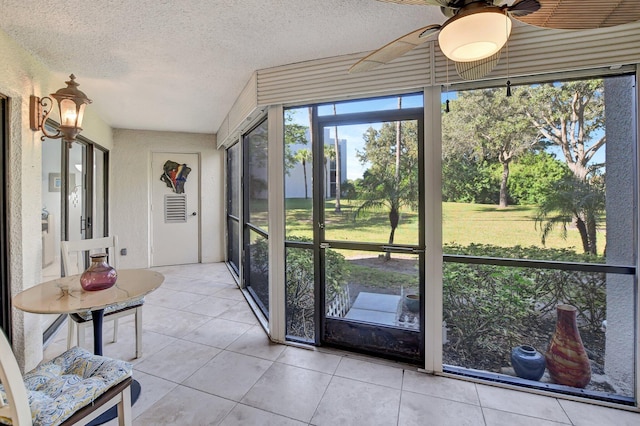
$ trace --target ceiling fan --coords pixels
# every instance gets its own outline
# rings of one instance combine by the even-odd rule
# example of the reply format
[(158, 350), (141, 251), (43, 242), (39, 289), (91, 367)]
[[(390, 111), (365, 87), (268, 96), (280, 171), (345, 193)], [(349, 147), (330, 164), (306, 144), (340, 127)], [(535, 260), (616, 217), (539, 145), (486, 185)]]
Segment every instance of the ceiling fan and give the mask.
[(493, 70), (498, 62), (501, 50), (510, 36), (513, 18), (528, 24), (545, 28), (562, 29), (589, 29), (619, 25), (640, 20), (640, 8), (637, 4), (637, 0), (517, 0), (510, 4), (504, 0), (377, 0), (391, 3), (414, 5), (440, 6), (442, 12), (448, 19), (441, 25), (431, 25), (418, 29), (391, 42), (360, 60), (349, 69), (350, 73), (368, 71), (399, 57), (438, 34), (439, 46), (445, 56), (454, 62), (458, 74), (465, 79), (475, 79), (483, 77)]

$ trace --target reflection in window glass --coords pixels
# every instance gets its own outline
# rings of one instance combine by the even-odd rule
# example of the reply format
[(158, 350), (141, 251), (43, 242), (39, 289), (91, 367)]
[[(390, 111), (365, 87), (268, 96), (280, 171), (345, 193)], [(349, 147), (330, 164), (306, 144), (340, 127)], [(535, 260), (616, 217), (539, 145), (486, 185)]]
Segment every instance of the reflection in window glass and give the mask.
[(268, 278), (269, 264), (268, 241), (268, 141), (267, 122), (266, 119), (243, 137), (244, 143), (243, 152), (246, 156), (243, 176), (245, 176), (243, 190), (245, 203), (244, 246), (244, 254), (245, 258), (244, 273), (245, 285), (264, 314), (268, 319), (269, 307), (269, 283)]
[(250, 240), (248, 245), (248, 249), (245, 254), (248, 267), (248, 277), (247, 288), (262, 311), (268, 318), (269, 306), (269, 299), (268, 276), (269, 268), (268, 243), (267, 239), (252, 231), (249, 232)]
[(62, 187), (61, 166), (62, 140), (54, 140), (46, 138), (42, 143), (42, 187), (41, 191), (42, 197), (42, 277), (46, 281), (61, 277), (61, 270), (60, 249), (62, 216), (61, 203)]
[(86, 216), (87, 188), (87, 180), (85, 177), (87, 173), (86, 166), (86, 160), (88, 148), (86, 144), (74, 143), (69, 150), (68, 180), (67, 185), (68, 191), (67, 216), (68, 214), (67, 241), (75, 241), (87, 238)]
[(264, 121), (244, 137), (247, 149), (248, 163), (248, 169), (244, 172), (245, 180), (245, 190), (248, 191), (248, 204), (249, 222), (258, 227), (266, 231), (268, 227), (268, 141), (267, 122)]
[(311, 238), (313, 233), (312, 220), (313, 211), (312, 207), (313, 189), (313, 162), (311, 132), (311, 108), (304, 107), (285, 110), (285, 189), (286, 235), (288, 239), (294, 236)]
[(240, 246), (239, 223), (234, 220), (228, 220), (228, 260), (236, 274), (239, 274), (240, 258)]
[[(42, 231), (42, 281), (49, 281), (60, 277), (62, 273), (61, 268), (60, 247), (62, 224), (62, 184), (61, 167), (62, 141), (45, 138), (41, 145), (42, 153), (41, 223)], [(45, 330), (53, 324), (59, 316), (57, 313), (50, 315), (40, 315), (41, 329)]]
[(105, 215), (106, 211), (106, 188), (107, 184), (105, 179), (106, 175), (106, 152), (94, 147), (93, 153), (94, 153), (93, 181), (94, 185), (93, 206), (94, 217), (92, 224), (93, 237), (96, 238), (106, 236), (106, 219)]
[(240, 176), (239, 178), (240, 170), (239, 166), (240, 156), (240, 144), (237, 143), (228, 149), (227, 150), (227, 214), (237, 217), (240, 217)]
[(240, 181), (240, 142), (227, 149), (227, 236), (228, 240), (227, 245), (228, 252), (227, 254), (228, 260), (233, 270), (239, 275), (240, 268), (240, 196), (241, 192)]

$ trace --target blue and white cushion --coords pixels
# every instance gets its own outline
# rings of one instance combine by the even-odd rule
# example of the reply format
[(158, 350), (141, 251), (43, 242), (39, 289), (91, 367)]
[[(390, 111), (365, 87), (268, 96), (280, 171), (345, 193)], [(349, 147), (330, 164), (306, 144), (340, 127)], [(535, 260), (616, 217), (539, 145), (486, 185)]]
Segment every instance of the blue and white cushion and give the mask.
[[(23, 376), (24, 381), (27, 391), (34, 426), (55, 426), (60, 424), (80, 409), (89, 404), (109, 389), (132, 375), (132, 364), (102, 356), (97, 356), (82, 348), (74, 347), (50, 361), (41, 364), (33, 370)], [(11, 420), (0, 417), (0, 423), (11, 424)], [(0, 385), (0, 394), (6, 400), (4, 393), (4, 388)]]

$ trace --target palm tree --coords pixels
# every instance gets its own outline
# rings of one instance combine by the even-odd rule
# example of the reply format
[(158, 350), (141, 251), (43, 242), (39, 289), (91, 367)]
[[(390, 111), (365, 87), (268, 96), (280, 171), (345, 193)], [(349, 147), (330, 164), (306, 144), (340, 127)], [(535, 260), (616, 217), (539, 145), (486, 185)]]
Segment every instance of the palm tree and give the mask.
[(605, 196), (601, 176), (596, 176), (584, 181), (574, 176), (570, 176), (556, 183), (543, 203), (539, 206), (536, 218), (536, 227), (540, 225), (542, 244), (545, 244), (547, 237), (557, 224), (562, 226), (563, 237), (566, 238), (567, 232), (567, 224), (574, 222), (580, 234), (583, 246), (584, 253), (597, 255), (597, 226), (600, 215), (605, 211)]
[(307, 179), (307, 175), (306, 166), (307, 162), (312, 160), (312, 155), (311, 151), (305, 148), (301, 148), (303, 149), (299, 149), (295, 155), (295, 159), (302, 164), (303, 169), (304, 181), (305, 195), (305, 199), (308, 199)]
[[(356, 219), (363, 211), (380, 209), (386, 207), (389, 211), (388, 215), (390, 228), (391, 228), (388, 241), (391, 246), (394, 242), (395, 233), (400, 221), (400, 214), (402, 207), (406, 206), (411, 208), (415, 208), (414, 198), (411, 189), (406, 185), (397, 185), (396, 181), (394, 177), (379, 180), (377, 176), (370, 175), (370, 181), (375, 182), (369, 188), (374, 187), (374, 190), (365, 191), (364, 196), (368, 197), (357, 209), (354, 216)], [(391, 259), (391, 252), (385, 252), (385, 260)], [(365, 186), (367, 179), (365, 175)]]
[[(417, 128), (416, 122), (405, 122), (402, 126), (398, 126), (394, 123), (385, 123), (379, 131), (370, 127), (363, 136), (365, 143), (364, 150), (357, 154), (363, 164), (369, 163), (370, 167), (365, 171), (361, 184), (360, 198), (364, 200), (355, 213), (355, 219), (365, 210), (377, 210), (383, 208), (388, 209), (388, 215), (390, 228), (389, 241), (390, 246), (394, 243), (395, 233), (400, 221), (402, 207), (417, 208), (418, 192), (418, 160), (416, 132)], [(396, 149), (403, 152), (401, 156), (396, 155)], [(385, 256), (387, 260), (391, 258), (388, 251)], [(398, 130), (403, 134), (398, 136)]]

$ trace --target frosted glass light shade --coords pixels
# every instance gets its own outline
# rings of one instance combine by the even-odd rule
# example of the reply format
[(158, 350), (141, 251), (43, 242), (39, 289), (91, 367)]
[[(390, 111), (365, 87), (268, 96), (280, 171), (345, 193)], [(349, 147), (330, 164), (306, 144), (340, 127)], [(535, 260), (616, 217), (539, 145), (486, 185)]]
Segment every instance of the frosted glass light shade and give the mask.
[(76, 127), (78, 126), (77, 122), (78, 114), (76, 110), (76, 105), (74, 101), (70, 99), (63, 99), (60, 103), (60, 109), (61, 121), (60, 125), (70, 127)]
[(82, 122), (86, 105), (91, 102), (82, 91), (78, 90), (79, 85), (75, 80), (75, 76), (71, 73), (69, 81), (66, 81), (67, 87), (59, 90), (51, 95), (58, 103), (61, 118), (59, 132), (61, 137), (69, 143), (75, 141), (76, 137), (82, 129)]
[(438, 38), (440, 49), (450, 59), (457, 62), (469, 62), (487, 58), (499, 51), (505, 44), (510, 34), (512, 26), (510, 18), (498, 8), (488, 8), (482, 11), (477, 11), (454, 18), (447, 22), (440, 31)]

